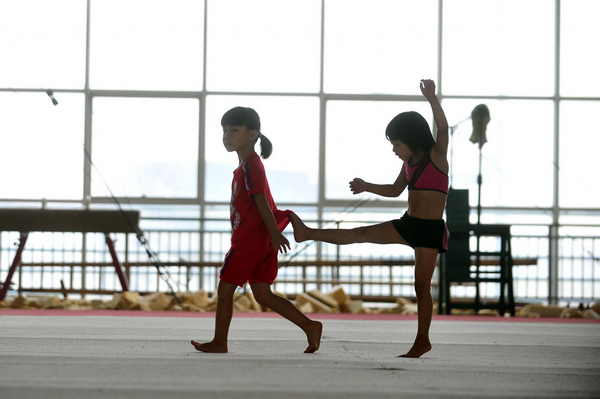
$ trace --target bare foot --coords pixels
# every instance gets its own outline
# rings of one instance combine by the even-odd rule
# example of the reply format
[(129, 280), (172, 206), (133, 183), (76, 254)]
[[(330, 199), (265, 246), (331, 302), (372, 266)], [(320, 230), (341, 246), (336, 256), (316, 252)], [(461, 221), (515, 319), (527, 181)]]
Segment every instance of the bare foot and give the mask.
[(417, 339), (410, 350), (405, 354), (399, 356), (397, 357), (414, 358), (418, 358), (432, 349), (432, 346), (429, 340), (422, 340)]
[(196, 350), (209, 353), (225, 353), (229, 352), (227, 346), (221, 346), (214, 343), (214, 341), (203, 343), (202, 344), (192, 340), (191, 343), (195, 348)]
[(303, 222), (294, 212), (290, 212), (288, 216), (292, 224), (294, 232), (294, 238), (297, 243), (302, 242), (308, 239), (307, 234), (309, 229)]
[(313, 325), (307, 334), (308, 342), (309, 344), (304, 353), (314, 353), (319, 349), (321, 340), (322, 332), (323, 327), (321, 322), (315, 321), (314, 320)]

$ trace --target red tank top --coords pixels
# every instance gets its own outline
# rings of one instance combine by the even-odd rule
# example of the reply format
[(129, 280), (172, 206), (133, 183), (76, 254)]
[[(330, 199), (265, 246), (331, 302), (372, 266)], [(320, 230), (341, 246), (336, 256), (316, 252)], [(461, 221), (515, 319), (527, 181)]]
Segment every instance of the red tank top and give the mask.
[(426, 152), (422, 157), (420, 161), (414, 166), (410, 166), (408, 162), (405, 162), (405, 172), (408, 182), (408, 190), (430, 190), (442, 192), (448, 195), (449, 179), (448, 175), (440, 170), (432, 161), (429, 152)]

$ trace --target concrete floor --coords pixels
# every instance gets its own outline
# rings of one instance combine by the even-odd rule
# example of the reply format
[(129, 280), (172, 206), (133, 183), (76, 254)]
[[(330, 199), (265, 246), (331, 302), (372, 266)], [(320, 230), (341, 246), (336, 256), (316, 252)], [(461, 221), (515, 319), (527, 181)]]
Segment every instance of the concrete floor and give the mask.
[(231, 325), (229, 355), (198, 353), (189, 343), (190, 339), (207, 340), (213, 337), (214, 318), (208, 317), (49, 316), (14, 316), (5, 311), (0, 317), (0, 399), (57, 398), (203, 398), (491, 398), (600, 398), (600, 324), (494, 321), (434, 320), (431, 329), (433, 350), (419, 359), (402, 359), (395, 356), (408, 350), (414, 338), (416, 323), (415, 319), (380, 320), (354, 320), (324, 319), (324, 335), (321, 348), (316, 354), (303, 354), (306, 343), (303, 333), (288, 321), (274, 317), (252, 318), (236, 315)]

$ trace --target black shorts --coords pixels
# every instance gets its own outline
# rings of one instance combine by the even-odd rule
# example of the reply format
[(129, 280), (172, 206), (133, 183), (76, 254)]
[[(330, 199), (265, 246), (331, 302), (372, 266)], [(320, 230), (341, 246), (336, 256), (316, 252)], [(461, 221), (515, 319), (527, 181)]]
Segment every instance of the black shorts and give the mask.
[(395, 219), (391, 221), (398, 232), (407, 242), (412, 248), (421, 247), (438, 249), (439, 253), (447, 252), (447, 228), (444, 219), (422, 219), (413, 217), (406, 213), (399, 219)]

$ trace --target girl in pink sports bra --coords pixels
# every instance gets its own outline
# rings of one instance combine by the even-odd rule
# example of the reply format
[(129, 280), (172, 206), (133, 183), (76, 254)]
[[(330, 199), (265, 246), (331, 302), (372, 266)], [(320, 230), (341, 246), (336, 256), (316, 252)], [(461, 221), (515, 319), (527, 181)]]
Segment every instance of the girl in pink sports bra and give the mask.
[(408, 163), (404, 163), (405, 174), (408, 181), (408, 190), (429, 190), (442, 192), (444, 194), (448, 195), (449, 185), (449, 175), (437, 167), (432, 161), (429, 153), (425, 152), (419, 161), (416, 165), (412, 166)]
[(415, 287), (418, 310), (418, 330), (413, 346), (401, 357), (418, 358), (433, 348), (428, 336), (432, 317), (433, 301), (431, 295), (431, 282), (438, 254), (447, 250), (447, 231), (443, 216), (449, 184), (448, 177), (449, 166), (447, 159), (448, 137), (448, 125), (445, 115), (435, 94), (435, 83), (431, 80), (421, 80), (420, 85), (421, 92), (430, 104), (437, 128), (437, 138), (434, 140), (427, 121), (417, 112), (403, 112), (392, 119), (385, 132), (387, 138), (393, 146), (393, 152), (404, 162), (399, 174), (393, 184), (374, 184), (355, 177), (350, 183), (350, 189), (355, 194), (368, 192), (387, 197), (398, 197), (408, 187), (408, 209), (401, 218), (374, 225), (352, 229), (309, 229), (296, 214), (291, 213), (289, 217), (294, 228), (294, 237), (297, 242), (308, 240), (322, 241), (340, 245), (355, 243), (403, 244), (411, 246), (415, 252)]

